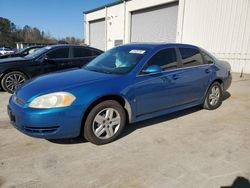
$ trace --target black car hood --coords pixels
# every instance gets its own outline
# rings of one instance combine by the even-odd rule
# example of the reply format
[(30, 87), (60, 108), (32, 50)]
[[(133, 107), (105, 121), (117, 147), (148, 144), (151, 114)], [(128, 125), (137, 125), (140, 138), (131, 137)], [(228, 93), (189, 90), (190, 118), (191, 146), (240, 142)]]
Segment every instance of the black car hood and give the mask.
[(28, 59), (21, 57), (14, 57), (12, 58), (0, 59), (0, 65), (3, 64), (17, 62), (21, 62), (28, 61)]
[(13, 54), (8, 54), (2, 55), (1, 54), (0, 59), (8, 58), (19, 57), (23, 57), (21, 53), (15, 53)]

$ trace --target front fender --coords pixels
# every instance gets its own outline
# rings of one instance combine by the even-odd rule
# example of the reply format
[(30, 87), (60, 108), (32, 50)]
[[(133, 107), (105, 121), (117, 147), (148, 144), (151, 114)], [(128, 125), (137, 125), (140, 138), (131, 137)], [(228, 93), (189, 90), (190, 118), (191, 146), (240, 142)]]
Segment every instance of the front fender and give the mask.
[[(136, 106), (134, 105), (133, 100), (134, 96), (132, 87), (127, 86), (130, 85), (125, 81), (123, 82), (119, 82), (119, 84), (117, 84), (113, 83), (112, 85), (108, 86), (100, 83), (95, 85), (91, 84), (87, 85), (84, 87), (79, 88), (67, 91), (69, 92), (76, 96), (76, 98), (75, 105), (79, 105), (83, 106), (83, 109), (87, 109), (97, 102), (99, 102), (105, 100), (112, 99), (117, 100), (122, 99), (123, 102), (124, 100), (124, 107), (126, 110), (128, 114), (128, 119), (129, 123), (133, 122)], [(83, 114), (87, 113), (86, 112), (85, 110)]]

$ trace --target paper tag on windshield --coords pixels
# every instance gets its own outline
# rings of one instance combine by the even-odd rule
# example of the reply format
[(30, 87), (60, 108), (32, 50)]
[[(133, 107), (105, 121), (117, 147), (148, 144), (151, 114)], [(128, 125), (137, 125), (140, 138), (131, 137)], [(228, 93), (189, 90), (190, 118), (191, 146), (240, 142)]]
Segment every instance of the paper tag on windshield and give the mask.
[(46, 46), (45, 48), (48, 50), (52, 48), (51, 46)]
[(132, 50), (128, 53), (135, 54), (144, 54), (145, 52), (145, 50)]

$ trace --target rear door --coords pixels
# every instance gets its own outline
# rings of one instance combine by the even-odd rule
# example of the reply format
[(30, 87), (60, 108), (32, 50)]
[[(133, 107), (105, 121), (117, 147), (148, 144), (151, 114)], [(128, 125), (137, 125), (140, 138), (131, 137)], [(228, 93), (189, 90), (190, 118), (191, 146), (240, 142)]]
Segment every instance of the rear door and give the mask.
[(71, 66), (71, 68), (75, 67), (79, 67), (79, 68), (85, 65), (97, 56), (101, 54), (101, 52), (97, 51), (97, 50), (85, 47), (73, 47), (73, 53), (70, 66)]
[(188, 47), (184, 47), (186, 48), (179, 48), (179, 54), (182, 61), (182, 66), (181, 68), (176, 75), (179, 81), (179, 87), (181, 87), (182, 88), (179, 95), (180, 95), (180, 100), (181, 104), (185, 104), (198, 101), (201, 100), (205, 93), (209, 83), (209, 80), (211, 76), (211, 70), (210, 65), (205, 63), (199, 49)]

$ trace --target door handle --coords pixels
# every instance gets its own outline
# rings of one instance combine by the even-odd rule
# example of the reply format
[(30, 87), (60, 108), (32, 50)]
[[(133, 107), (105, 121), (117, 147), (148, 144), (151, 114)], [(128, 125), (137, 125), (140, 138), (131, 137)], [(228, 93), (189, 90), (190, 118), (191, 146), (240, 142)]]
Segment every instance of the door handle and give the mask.
[(167, 82), (167, 78), (165, 77), (161, 77), (162, 82), (165, 83)]
[(207, 72), (207, 74), (211, 72), (211, 70), (210, 69), (206, 69), (205, 72), (206, 74)]
[(180, 78), (180, 75), (174, 74), (172, 77), (173, 80), (176, 80)]

